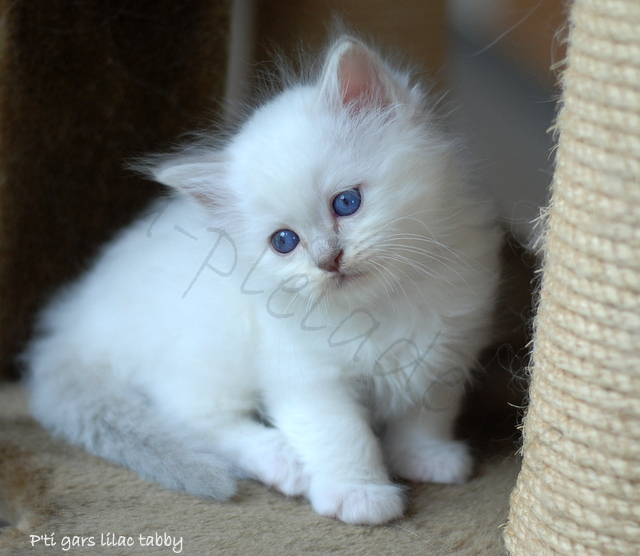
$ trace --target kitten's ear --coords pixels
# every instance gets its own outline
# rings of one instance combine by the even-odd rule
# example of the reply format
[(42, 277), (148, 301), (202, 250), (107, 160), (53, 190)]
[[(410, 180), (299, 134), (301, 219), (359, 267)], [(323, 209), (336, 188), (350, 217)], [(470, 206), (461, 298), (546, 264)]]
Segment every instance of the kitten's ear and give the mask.
[(150, 168), (151, 177), (156, 181), (192, 197), (205, 206), (214, 207), (226, 203), (227, 191), (225, 186), (226, 178), (226, 163), (221, 155), (218, 159), (209, 157), (205, 160), (201, 158), (190, 158), (186, 157), (170, 160)]
[(402, 89), (388, 70), (373, 52), (360, 43), (347, 37), (335, 44), (328, 54), (320, 82), (320, 87), (323, 98), (333, 105), (347, 107), (355, 111), (384, 109), (404, 99), (404, 94)]

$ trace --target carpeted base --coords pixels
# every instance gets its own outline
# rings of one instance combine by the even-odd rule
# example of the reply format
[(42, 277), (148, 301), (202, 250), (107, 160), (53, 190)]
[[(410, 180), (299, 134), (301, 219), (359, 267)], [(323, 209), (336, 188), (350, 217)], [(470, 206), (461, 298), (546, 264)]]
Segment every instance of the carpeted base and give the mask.
[[(506, 521), (509, 494), (514, 484), (519, 466), (514, 458), (494, 456), (479, 463), (476, 478), (464, 485), (421, 485), (408, 488), (410, 504), (405, 518), (389, 525), (374, 527), (348, 525), (318, 516), (304, 500), (287, 498), (255, 482), (241, 482), (238, 494), (231, 502), (222, 503), (168, 491), (140, 479), (132, 472), (92, 456), (82, 450), (50, 437), (28, 414), (24, 390), (21, 386), (5, 385), (0, 388), (0, 521), (10, 524), (0, 530), (0, 554), (8, 556), (26, 554), (79, 554), (140, 555), (171, 554), (256, 554), (281, 556), (291, 554), (348, 554), (352, 555), (403, 554), (489, 556), (502, 555), (501, 525)], [(119, 541), (129, 541), (132, 546), (112, 546)], [(68, 546), (70, 542), (81, 543), (85, 546)]]

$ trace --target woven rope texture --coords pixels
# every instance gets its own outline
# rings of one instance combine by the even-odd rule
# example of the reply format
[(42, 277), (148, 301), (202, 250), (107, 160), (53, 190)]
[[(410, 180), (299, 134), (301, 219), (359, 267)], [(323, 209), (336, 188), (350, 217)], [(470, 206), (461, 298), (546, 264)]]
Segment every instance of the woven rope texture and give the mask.
[(559, 140), (550, 211), (546, 230), (543, 278), (534, 345), (530, 404), (524, 426), (523, 466), (511, 499), (511, 512), (504, 539), (511, 555), (595, 555), (640, 554), (640, 2), (636, 0), (576, 0), (571, 9), (567, 68), (563, 77), (563, 104), (558, 118)]

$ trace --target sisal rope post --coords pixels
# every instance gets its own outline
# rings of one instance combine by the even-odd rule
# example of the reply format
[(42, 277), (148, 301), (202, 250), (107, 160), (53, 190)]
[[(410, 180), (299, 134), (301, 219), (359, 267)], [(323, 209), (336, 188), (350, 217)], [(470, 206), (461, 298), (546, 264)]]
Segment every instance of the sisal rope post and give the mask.
[(567, 68), (563, 76), (563, 103), (558, 119), (559, 138), (556, 168), (545, 236), (545, 259), (534, 343), (530, 403), (524, 425), (523, 466), (512, 495), (509, 522), (505, 531), (505, 544), (512, 555), (640, 555), (640, 2), (636, 0), (575, 0), (571, 10)]

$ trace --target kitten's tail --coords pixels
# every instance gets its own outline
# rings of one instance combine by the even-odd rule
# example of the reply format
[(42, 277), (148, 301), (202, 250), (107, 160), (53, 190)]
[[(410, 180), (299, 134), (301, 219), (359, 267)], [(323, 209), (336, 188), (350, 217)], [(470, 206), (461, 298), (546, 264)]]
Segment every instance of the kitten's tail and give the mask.
[(89, 452), (132, 469), (145, 479), (156, 482), (169, 489), (183, 491), (199, 496), (226, 500), (235, 493), (237, 475), (230, 463), (215, 453), (201, 448), (197, 439), (189, 439), (186, 433), (174, 429), (162, 422), (143, 397), (123, 387), (92, 377), (89, 383), (85, 374), (80, 379), (76, 373), (57, 373), (44, 372), (33, 374), (29, 381), (32, 411), (37, 419), (55, 434), (86, 448)]

